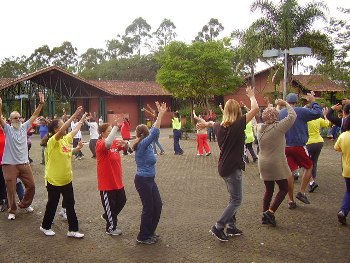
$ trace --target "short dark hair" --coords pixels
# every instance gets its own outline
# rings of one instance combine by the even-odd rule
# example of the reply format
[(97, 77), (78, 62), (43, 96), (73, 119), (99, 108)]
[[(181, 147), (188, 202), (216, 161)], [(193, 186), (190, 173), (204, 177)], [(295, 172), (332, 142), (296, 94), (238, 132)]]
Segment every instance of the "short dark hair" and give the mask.
[(342, 128), (343, 131), (349, 131), (350, 129), (350, 116), (347, 117), (343, 119)]
[(343, 109), (343, 112), (348, 115), (349, 115), (350, 109), (350, 104), (346, 104)]

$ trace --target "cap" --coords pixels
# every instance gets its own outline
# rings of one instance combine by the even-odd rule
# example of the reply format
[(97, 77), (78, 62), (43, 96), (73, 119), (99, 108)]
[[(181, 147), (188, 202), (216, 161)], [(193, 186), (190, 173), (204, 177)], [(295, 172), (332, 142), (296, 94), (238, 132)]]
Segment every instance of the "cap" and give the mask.
[(289, 93), (286, 98), (286, 101), (289, 103), (297, 103), (298, 101), (298, 95), (294, 93)]

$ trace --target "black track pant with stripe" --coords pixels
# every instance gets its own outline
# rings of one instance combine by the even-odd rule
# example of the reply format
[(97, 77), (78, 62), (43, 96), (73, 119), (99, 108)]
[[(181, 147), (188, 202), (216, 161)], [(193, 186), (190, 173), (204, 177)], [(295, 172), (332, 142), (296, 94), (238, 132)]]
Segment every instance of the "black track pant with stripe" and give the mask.
[(102, 204), (105, 212), (102, 217), (106, 220), (106, 231), (109, 232), (113, 231), (116, 229), (118, 222), (118, 218), (117, 218), (119, 214), (125, 205), (126, 201), (126, 196), (124, 188), (120, 189), (107, 191), (100, 191), (100, 195)]

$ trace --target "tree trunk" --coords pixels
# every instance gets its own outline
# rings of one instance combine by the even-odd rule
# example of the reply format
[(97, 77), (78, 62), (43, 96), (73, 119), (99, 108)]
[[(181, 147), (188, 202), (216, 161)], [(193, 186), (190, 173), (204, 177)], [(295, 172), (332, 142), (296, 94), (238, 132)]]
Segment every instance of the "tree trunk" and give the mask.
[(254, 89), (255, 87), (255, 75), (254, 64), (250, 64), (251, 76), (251, 85)]

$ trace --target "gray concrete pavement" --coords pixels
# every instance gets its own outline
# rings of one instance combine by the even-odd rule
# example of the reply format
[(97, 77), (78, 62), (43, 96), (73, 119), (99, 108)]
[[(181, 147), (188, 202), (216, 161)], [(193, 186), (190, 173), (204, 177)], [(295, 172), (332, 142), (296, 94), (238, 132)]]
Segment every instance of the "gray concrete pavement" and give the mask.
[[(34, 136), (31, 156), (34, 160), (33, 168), (36, 184), (36, 193), (33, 205), (35, 211), (29, 215), (20, 210), (15, 221), (7, 221), (7, 213), (0, 213), (0, 262), (349, 262), (350, 226), (339, 226), (336, 216), (345, 190), (344, 182), (341, 176), (340, 155), (332, 149), (333, 142), (327, 141), (320, 157), (318, 177), (319, 188), (308, 196), (312, 204), (308, 205), (298, 202), (298, 209), (288, 210), (286, 200), (276, 213), (277, 227), (275, 228), (260, 224), (264, 186), (259, 177), (257, 164), (248, 164), (244, 177), (244, 197), (243, 204), (237, 215), (237, 226), (245, 232), (243, 236), (232, 238), (229, 242), (221, 243), (212, 236), (208, 232), (227, 204), (228, 196), (224, 182), (217, 174), (218, 146), (215, 142), (210, 143), (213, 154), (208, 157), (196, 156), (196, 142), (192, 140), (180, 141), (185, 153), (183, 156), (174, 156), (172, 149), (172, 139), (169, 139), (170, 129), (162, 129), (160, 141), (166, 150), (166, 155), (158, 156), (157, 173), (157, 181), (164, 204), (161, 218), (157, 232), (162, 237), (157, 244), (150, 246), (136, 244), (135, 240), (139, 228), (141, 208), (139, 197), (134, 187), (133, 181), (136, 169), (133, 156), (122, 156), (125, 188), (128, 200), (120, 216), (119, 225), (124, 235), (114, 237), (106, 235), (104, 231), (104, 223), (100, 217), (103, 211), (97, 189), (95, 160), (91, 159), (88, 147), (82, 149), (86, 157), (80, 161), (73, 161), (74, 185), (76, 208), (81, 230), (85, 235), (84, 239), (78, 240), (66, 237), (67, 223), (57, 217), (53, 226), (56, 236), (47, 238), (39, 229), (45, 208), (47, 195), (44, 185), (44, 166), (40, 165), (40, 149), (38, 135)], [(300, 184), (296, 182), (295, 191), (299, 188)]]

